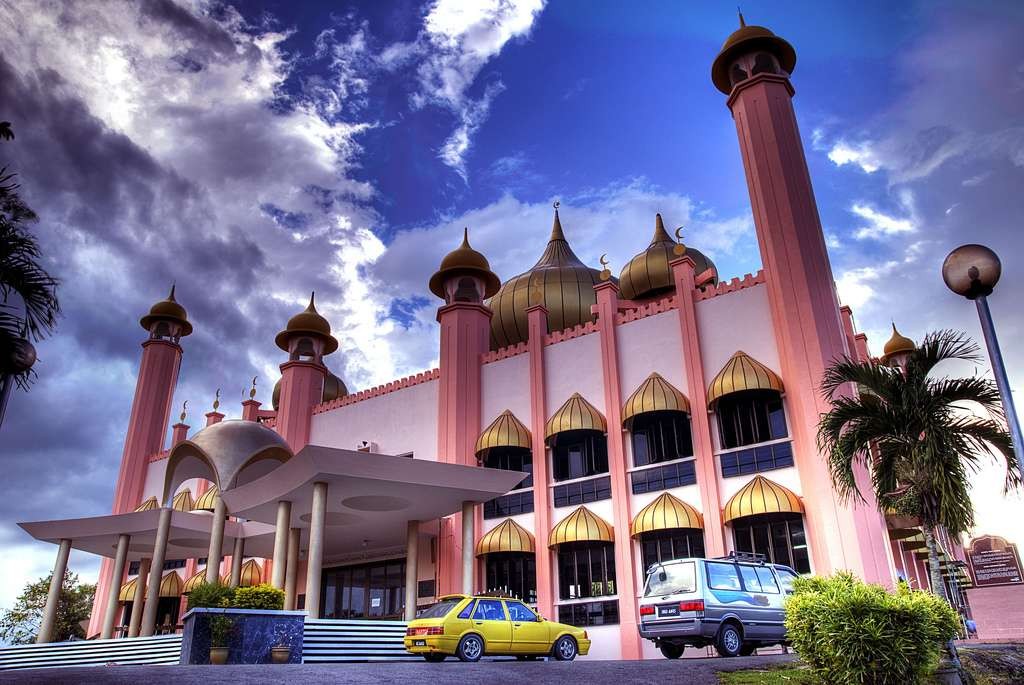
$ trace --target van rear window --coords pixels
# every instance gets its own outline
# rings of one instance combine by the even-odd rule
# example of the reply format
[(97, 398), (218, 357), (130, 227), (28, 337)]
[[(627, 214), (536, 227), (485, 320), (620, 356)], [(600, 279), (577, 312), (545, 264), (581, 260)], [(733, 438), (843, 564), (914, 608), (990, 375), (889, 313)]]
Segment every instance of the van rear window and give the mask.
[(673, 594), (691, 593), (696, 591), (696, 574), (694, 562), (681, 562), (655, 566), (648, 574), (645, 596), (661, 596)]

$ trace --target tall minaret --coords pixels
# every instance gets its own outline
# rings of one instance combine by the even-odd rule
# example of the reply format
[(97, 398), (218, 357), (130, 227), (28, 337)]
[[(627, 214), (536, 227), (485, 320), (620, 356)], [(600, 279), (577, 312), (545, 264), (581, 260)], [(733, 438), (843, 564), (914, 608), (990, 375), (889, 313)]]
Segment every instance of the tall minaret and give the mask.
[[(892, 573), (881, 516), (862, 505), (842, 505), (830, 488), (821, 486), (830, 482), (826, 462), (816, 449), (816, 430), (819, 416), (830, 408), (818, 389), (826, 366), (847, 353), (833, 277), (792, 102), (794, 90), (789, 80), (797, 59), (792, 45), (762, 26), (747, 26), (740, 14), (740, 28), (727, 39), (711, 68), (713, 84), (729, 97), (727, 103), (735, 120), (749, 191), (787, 395), (787, 404), (811, 537), (811, 551), (816, 573), (848, 568), (871, 580), (891, 584)], [(859, 544), (837, 544), (836, 540), (859, 540)]]

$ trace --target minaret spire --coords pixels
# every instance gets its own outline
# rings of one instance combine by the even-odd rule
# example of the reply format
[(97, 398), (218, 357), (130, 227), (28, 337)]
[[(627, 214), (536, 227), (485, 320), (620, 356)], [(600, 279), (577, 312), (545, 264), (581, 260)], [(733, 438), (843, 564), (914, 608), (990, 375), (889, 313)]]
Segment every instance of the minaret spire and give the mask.
[(737, 6), (737, 10), (738, 14), (740, 28), (746, 27), (746, 25), (744, 17), (741, 11), (739, 6)]
[(565, 241), (566, 239), (561, 226), (559, 215), (559, 211), (560, 202), (556, 201), (553, 203), (554, 213), (553, 226), (549, 242), (558, 240)]
[(651, 245), (669, 241), (674, 242), (666, 230), (661, 213), (656, 213), (655, 230), (651, 241)]

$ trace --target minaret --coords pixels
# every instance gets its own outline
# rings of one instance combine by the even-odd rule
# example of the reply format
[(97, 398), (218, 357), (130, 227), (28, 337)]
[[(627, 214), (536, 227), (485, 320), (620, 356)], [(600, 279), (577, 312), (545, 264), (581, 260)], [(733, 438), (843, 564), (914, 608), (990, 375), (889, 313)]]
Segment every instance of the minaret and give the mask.
[[(847, 353), (833, 277), (792, 102), (794, 90), (789, 80), (797, 59), (792, 45), (762, 26), (747, 26), (740, 14), (740, 28), (729, 37), (712, 65), (712, 82), (725, 95), (737, 129), (764, 271), (784, 381), (797, 465), (800, 472), (811, 537), (811, 551), (816, 573), (826, 573), (846, 567), (871, 580), (891, 584), (892, 574), (881, 517), (859, 505), (846, 505), (838, 502), (831, 488), (821, 486), (830, 482), (826, 461), (816, 448), (817, 418), (830, 407), (819, 391), (824, 368)], [(836, 540), (858, 540), (860, 545), (840, 544)]]
[[(480, 356), (489, 350), (491, 310), (483, 304), (484, 300), (494, 295), (500, 286), (499, 279), (490, 269), (487, 259), (469, 245), (467, 228), (460, 246), (444, 257), (438, 270), (429, 281), (430, 290), (446, 303), (438, 309), (437, 318), (440, 328), (438, 432), (437, 461), (467, 465), (476, 465), (474, 447), (481, 427), (481, 377)], [(462, 518), (460, 513), (441, 521), (438, 558), (439, 595), (465, 590), (462, 563), (462, 540), (465, 536)]]
[[(167, 432), (172, 401), (178, 376), (182, 354), (180, 339), (191, 334), (193, 329), (187, 318), (187, 311), (175, 300), (175, 288), (173, 284), (167, 299), (154, 304), (147, 315), (141, 318), (140, 323), (149, 336), (142, 344), (143, 349), (111, 513), (117, 514), (134, 511), (141, 501), (149, 458), (162, 450)], [(105, 558), (102, 564), (88, 635), (98, 633), (107, 604), (106, 597), (113, 583), (119, 583), (120, 579), (111, 579), (112, 560)]]

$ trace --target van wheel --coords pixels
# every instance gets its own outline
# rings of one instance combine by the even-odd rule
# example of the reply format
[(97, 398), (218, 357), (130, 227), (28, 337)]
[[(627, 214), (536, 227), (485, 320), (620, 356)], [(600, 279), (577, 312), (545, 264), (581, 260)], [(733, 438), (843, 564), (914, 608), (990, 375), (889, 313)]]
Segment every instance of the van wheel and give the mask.
[(740, 654), (742, 647), (742, 636), (739, 627), (733, 623), (727, 623), (722, 625), (716, 638), (715, 645), (716, 650), (721, 657), (735, 657)]
[(483, 653), (484, 646), (481, 636), (474, 634), (469, 634), (462, 638), (456, 650), (456, 655), (462, 662), (475, 662), (479, 661)]
[(750, 643), (744, 643), (739, 652), (741, 656), (749, 656), (753, 654), (757, 649), (757, 645)]
[(444, 654), (423, 654), (425, 660), (430, 663), (439, 663), (444, 661), (447, 655)]
[(564, 636), (558, 639), (553, 648), (553, 654), (557, 661), (570, 661), (574, 660), (578, 652), (578, 648), (575, 640), (569, 636)]
[(685, 645), (673, 643), (663, 642), (660, 646), (660, 650), (665, 658), (674, 660), (681, 657), (685, 649)]

